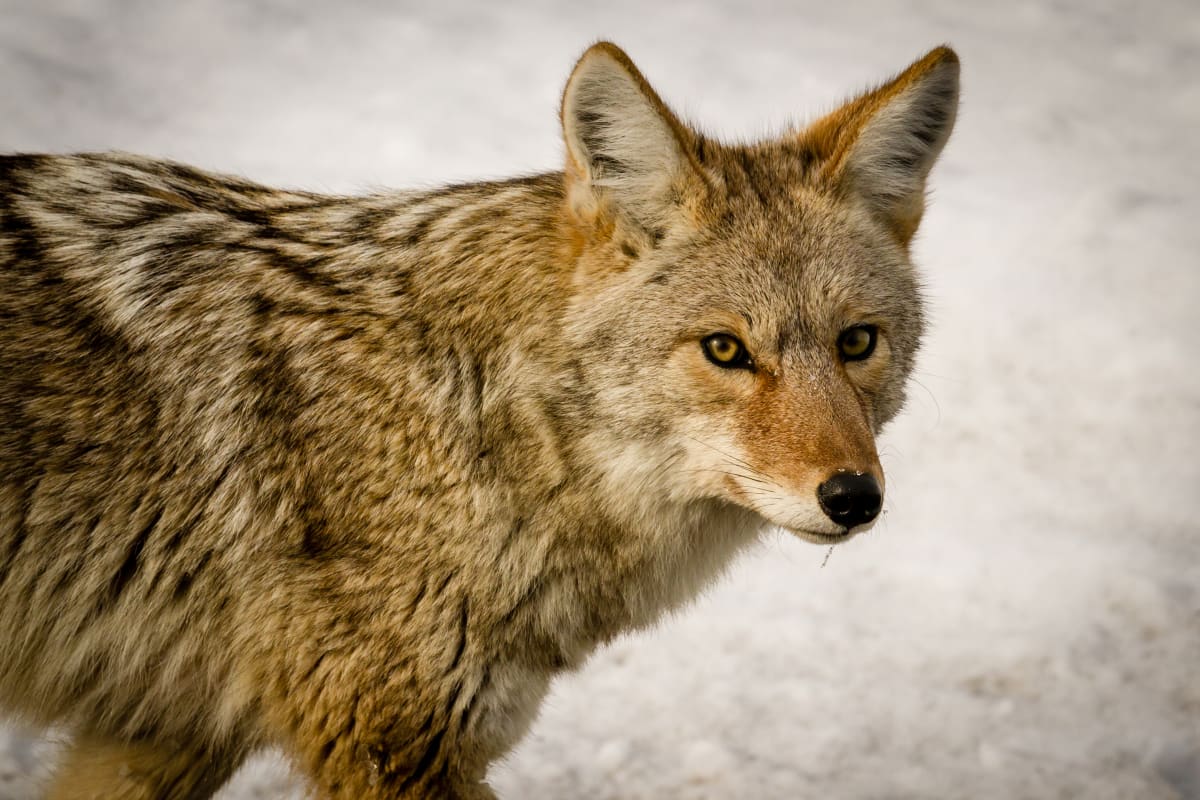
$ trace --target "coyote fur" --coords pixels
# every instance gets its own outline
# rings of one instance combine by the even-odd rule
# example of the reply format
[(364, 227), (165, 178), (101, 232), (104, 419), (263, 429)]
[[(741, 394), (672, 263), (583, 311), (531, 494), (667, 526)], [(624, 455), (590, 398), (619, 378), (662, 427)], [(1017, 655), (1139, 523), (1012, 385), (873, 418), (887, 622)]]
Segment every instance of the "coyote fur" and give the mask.
[(880, 513), (884, 485), (873, 437), (899, 410), (923, 326), (919, 286), (908, 252), (924, 208), (925, 181), (957, 114), (958, 57), (944, 46), (813, 124), (758, 143), (722, 144), (683, 124), (617, 46), (602, 42), (585, 51), (563, 94), (564, 171), (500, 181), (346, 198), (282, 190), (129, 154), (0, 156), (0, 709), (73, 734), (48, 794), (52, 798), (208, 798), (255, 749), (281, 746), (322, 798), (490, 798), (485, 770), (524, 734), (554, 674), (577, 667), (598, 645), (689, 600), (766, 527), (781, 527), (810, 542), (834, 544), (868, 528)]

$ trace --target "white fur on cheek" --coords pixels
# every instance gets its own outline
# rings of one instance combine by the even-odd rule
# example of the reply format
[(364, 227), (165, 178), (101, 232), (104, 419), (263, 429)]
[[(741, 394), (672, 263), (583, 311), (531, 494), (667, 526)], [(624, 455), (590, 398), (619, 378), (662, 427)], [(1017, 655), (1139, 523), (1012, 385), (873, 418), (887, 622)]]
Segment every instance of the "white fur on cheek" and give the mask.
[(775, 524), (803, 537), (805, 533), (817, 534), (823, 536), (836, 536), (845, 532), (845, 528), (833, 522), (821, 509), (814, 492), (811, 499), (802, 498), (790, 493), (776, 492), (767, 493), (755, 498), (756, 511)]

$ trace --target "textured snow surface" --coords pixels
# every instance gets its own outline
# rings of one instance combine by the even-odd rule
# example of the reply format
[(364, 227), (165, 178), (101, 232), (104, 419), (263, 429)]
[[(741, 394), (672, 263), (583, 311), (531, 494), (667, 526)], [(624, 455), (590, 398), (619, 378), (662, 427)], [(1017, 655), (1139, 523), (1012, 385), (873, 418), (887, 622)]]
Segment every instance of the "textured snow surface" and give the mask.
[[(0, 150), (122, 149), (166, 156), (283, 185), (332, 190), (428, 184), (555, 168), (561, 156), (555, 110), (572, 60), (594, 39), (611, 37), (626, 48), (669, 102), (708, 131), (731, 138), (759, 136), (824, 110), (945, 41), (963, 58), (963, 105), (957, 129), (933, 177), (932, 202), (917, 245), (934, 321), (907, 411), (888, 431), (881, 446), (890, 484), (887, 516), (876, 531), (832, 552), (773, 535), (687, 611), (600, 651), (580, 673), (559, 679), (530, 735), (490, 776), (504, 798), (1200, 798), (1200, 369), (1195, 332), (1200, 312), (1200, 6), (1193, 0), (1145, 2), (694, 2), (578, 4), (516, 0), (418, 5), (391, 0), (203, 2), (0, 0)], [(54, 745), (0, 726), (0, 798), (29, 800), (54, 758)], [(245, 767), (220, 798), (303, 797), (303, 785), (270, 753)]]

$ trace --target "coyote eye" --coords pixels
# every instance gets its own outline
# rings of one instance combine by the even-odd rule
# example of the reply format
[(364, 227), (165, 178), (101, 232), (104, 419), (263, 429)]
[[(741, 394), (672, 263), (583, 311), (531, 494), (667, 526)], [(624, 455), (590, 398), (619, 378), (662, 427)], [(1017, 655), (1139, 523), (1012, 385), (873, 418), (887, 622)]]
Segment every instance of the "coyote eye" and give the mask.
[(867, 325), (861, 325), (848, 328), (841, 333), (838, 340), (838, 347), (842, 358), (846, 361), (854, 361), (863, 360), (869, 357), (875, 349), (877, 329), (873, 326)]
[(741, 368), (750, 369), (754, 366), (744, 345), (735, 337), (729, 334), (717, 333), (709, 336), (701, 342), (706, 356), (711, 362), (722, 368)]

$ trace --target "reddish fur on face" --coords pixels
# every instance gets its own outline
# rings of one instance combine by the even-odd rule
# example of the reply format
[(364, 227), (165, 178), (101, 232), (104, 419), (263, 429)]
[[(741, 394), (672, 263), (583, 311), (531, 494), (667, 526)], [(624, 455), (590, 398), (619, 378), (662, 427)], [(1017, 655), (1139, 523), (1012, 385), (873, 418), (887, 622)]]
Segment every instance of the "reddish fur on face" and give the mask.
[(794, 380), (785, 382), (765, 372), (759, 376), (754, 393), (738, 416), (738, 441), (753, 467), (779, 481), (798, 496), (813, 496), (818, 485), (840, 469), (870, 473), (882, 483), (882, 473), (865, 410), (843, 375), (827, 375), (807, 387)]

